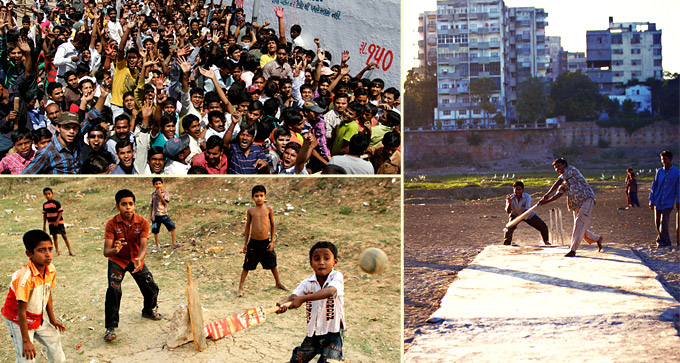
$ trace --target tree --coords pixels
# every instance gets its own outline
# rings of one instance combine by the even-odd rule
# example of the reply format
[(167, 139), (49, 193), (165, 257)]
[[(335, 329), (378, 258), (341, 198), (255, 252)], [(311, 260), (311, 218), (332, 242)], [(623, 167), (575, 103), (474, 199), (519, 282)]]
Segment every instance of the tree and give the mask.
[(517, 101), (517, 110), (520, 123), (533, 123), (537, 126), (539, 120), (544, 120), (550, 109), (550, 105), (548, 101), (546, 90), (547, 83), (541, 78), (532, 77), (519, 84), (520, 90)]
[(403, 98), (404, 104), (404, 121), (405, 127), (421, 127), (425, 126), (432, 127), (434, 119), (434, 110), (437, 106), (437, 88), (436, 65), (427, 65), (422, 72), (418, 72), (415, 68), (408, 71), (404, 85), (404, 94)]
[(635, 105), (632, 100), (628, 99), (625, 99), (622, 104), (621, 107), (621, 111), (622, 117), (626, 119), (635, 118), (637, 114), (637, 111)]
[(660, 114), (670, 122), (676, 124), (678, 123), (680, 114), (680, 109), (678, 106), (678, 101), (680, 98), (680, 74), (678, 73), (671, 74), (667, 72), (664, 72), (664, 83), (661, 91), (660, 104)]
[(556, 116), (564, 115), (567, 121), (572, 121), (593, 120), (598, 118), (599, 111), (603, 110), (604, 104), (604, 98), (599, 92), (597, 84), (590, 80), (588, 76), (579, 72), (569, 72), (561, 74), (551, 86), (549, 100), (551, 107), (551, 115)]
[[(473, 101), (478, 103), (484, 115), (484, 120), (488, 119), (488, 113), (496, 113), (496, 107), (491, 102), (490, 98), (495, 88), (495, 82), (489, 78), (478, 78), (470, 80), (469, 89)], [(476, 119), (472, 119), (473, 123), (477, 124)]]

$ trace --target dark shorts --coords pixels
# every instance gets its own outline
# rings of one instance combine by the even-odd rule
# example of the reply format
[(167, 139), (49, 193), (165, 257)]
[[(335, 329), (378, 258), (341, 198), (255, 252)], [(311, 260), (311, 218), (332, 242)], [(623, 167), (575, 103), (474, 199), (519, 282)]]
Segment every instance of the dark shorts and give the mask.
[(57, 234), (65, 236), (66, 234), (64, 224), (52, 225), (50, 223), (49, 228), (49, 234), (53, 236), (53, 235), (57, 235)]
[(154, 234), (158, 234), (160, 231), (161, 224), (165, 226), (169, 232), (175, 229), (176, 227), (174, 223), (170, 218), (168, 215), (158, 215), (160, 216), (155, 216), (154, 220), (152, 224), (151, 233)]
[(294, 349), (290, 362), (308, 362), (318, 354), (320, 354), (319, 362), (324, 362), (328, 359), (338, 360), (342, 360), (342, 349), (344, 330), (337, 333), (329, 333), (324, 335), (309, 337), (305, 337), (301, 345)]
[(256, 240), (251, 238), (249, 241), (243, 267), (244, 270), (255, 270), (258, 264), (261, 264), (263, 269), (272, 269), (277, 266), (276, 259), (276, 255), (274, 251), (267, 251), (267, 247), (270, 243), (270, 239), (262, 240)]

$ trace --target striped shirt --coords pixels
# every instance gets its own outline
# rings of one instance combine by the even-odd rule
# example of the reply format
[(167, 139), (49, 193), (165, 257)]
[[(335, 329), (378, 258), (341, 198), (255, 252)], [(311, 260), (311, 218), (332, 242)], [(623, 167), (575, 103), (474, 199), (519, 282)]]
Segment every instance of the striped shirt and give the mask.
[(85, 115), (85, 120), (81, 124), (80, 130), (74, 141), (67, 147), (59, 141), (57, 133), (54, 135), (51, 142), (45, 147), (41, 149), (35, 158), (22, 172), (22, 174), (79, 174), (82, 164), (82, 152), (84, 141), (84, 137), (89, 131), (92, 126), (92, 121), (100, 116), (99, 110), (93, 109)]
[(255, 166), (257, 160), (260, 159), (266, 162), (267, 159), (261, 147), (256, 145), (251, 145), (249, 154), (246, 156), (243, 150), (241, 149), (237, 138), (235, 143), (233, 141), (227, 153), (228, 163), (227, 174), (257, 174), (258, 170)]
[(0, 162), (0, 173), (5, 173), (5, 171), (9, 171), (12, 174), (20, 174), (34, 159), (37, 154), (35, 150), (31, 149), (28, 159), (20, 155), (20, 153), (16, 152), (6, 156)]
[(56, 286), (56, 270), (53, 263), (46, 267), (44, 279), (33, 263), (30, 260), (24, 267), (13, 274), (9, 291), (1, 311), (2, 315), (8, 319), (18, 324), (18, 301), (22, 301), (27, 303), (26, 318), (27, 316), (28, 329), (36, 329), (41, 326), (45, 309), (51, 294), (51, 290)]
[(309, 337), (322, 335), (340, 332), (341, 328), (345, 328), (344, 299), (344, 279), (342, 273), (333, 269), (327, 277), (323, 287), (320, 286), (315, 273), (309, 276), (299, 284), (293, 292), (294, 295), (301, 296), (312, 294), (317, 292), (324, 288), (334, 287), (336, 292), (333, 296), (326, 299), (307, 301), (306, 306), (307, 336)]
[[(43, 204), (43, 214), (45, 215), (48, 222), (56, 222), (59, 215), (63, 210), (59, 202), (53, 199), (53, 200), (48, 201)], [(63, 216), (58, 219), (58, 224), (63, 224)]]

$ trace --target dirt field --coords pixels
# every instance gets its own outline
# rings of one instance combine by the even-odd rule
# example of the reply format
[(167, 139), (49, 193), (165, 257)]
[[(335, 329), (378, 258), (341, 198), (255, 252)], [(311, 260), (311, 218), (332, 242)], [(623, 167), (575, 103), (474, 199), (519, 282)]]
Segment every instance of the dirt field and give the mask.
[[(465, 268), (486, 245), (502, 243), (504, 224), (508, 221), (504, 209), (504, 197), (509, 192), (507, 188), (473, 188), (449, 190), (405, 190), (404, 223), (404, 238), (405, 350), (409, 347), (417, 330), (424, 325), (426, 320), (437, 308), (448, 287), (456, 277), (457, 272)], [(677, 267), (680, 262), (680, 255), (677, 246), (673, 250), (652, 248), (656, 236), (653, 220), (653, 213), (647, 208), (650, 183), (640, 183), (639, 197), (642, 208), (626, 209), (626, 201), (623, 189), (607, 182), (592, 183), (597, 199), (592, 226), (593, 231), (604, 236), (604, 247), (632, 248), (645, 263), (658, 273), (659, 279), (674, 298), (680, 301), (680, 272)], [(523, 222), (515, 232), (513, 241), (519, 245), (542, 245), (540, 233)], [(562, 208), (566, 238), (569, 238), (573, 222), (563, 199), (536, 210), (538, 215), (548, 224), (549, 208)], [(549, 187), (525, 189), (533, 198), (540, 197)], [(459, 201), (472, 196), (481, 196), (486, 199), (472, 201)], [(675, 236), (671, 238), (675, 245)]]
[[(0, 185), (0, 272), (2, 278), (2, 297), (6, 294), (11, 274), (26, 263), (21, 236), (27, 230), (42, 227), (42, 187), (50, 186), (63, 206), (67, 232), (77, 257), (69, 257), (61, 240), (62, 256), (53, 258), (58, 274), (54, 296), (55, 314), (68, 328), (61, 338), (68, 362), (182, 362), (287, 361), (293, 348), (301, 342), (306, 332), (305, 314), (302, 309), (271, 317), (264, 323), (215, 342), (208, 342), (208, 349), (199, 354), (192, 342), (170, 351), (166, 345), (169, 320), (178, 305), (186, 302), (186, 263), (191, 263), (194, 281), (199, 287), (207, 322), (260, 306), (269, 307), (290, 293), (276, 289), (270, 272), (259, 268), (247, 276), (244, 298), (236, 297), (243, 260), (242, 250), (246, 208), (252, 205), (250, 189), (258, 183), (268, 188), (268, 204), (274, 208), (277, 234), (275, 245), (282, 282), (291, 289), (312, 272), (308, 260), (308, 249), (319, 240), (330, 240), (339, 247), (339, 262), (336, 269), (344, 274), (346, 295), (345, 302), (347, 327), (343, 350), (347, 362), (391, 362), (399, 360), (402, 346), (400, 262), (401, 244), (401, 195), (399, 178), (359, 179), (223, 178), (166, 178), (165, 188), (171, 192), (170, 215), (178, 227), (178, 240), (185, 245), (175, 251), (168, 247), (147, 255), (146, 263), (160, 287), (159, 310), (165, 317), (158, 322), (140, 318), (142, 296), (130, 275), (124, 279), (120, 324), (115, 343), (103, 342), (107, 259), (102, 255), (104, 224), (115, 215), (113, 194), (119, 189), (129, 188), (137, 195), (137, 213), (148, 219), (148, 199), (153, 189), (148, 178), (6, 178)], [(392, 263), (379, 276), (361, 273), (356, 262), (361, 251), (368, 247), (384, 249)], [(14, 353), (5, 327), (0, 329), (0, 362), (13, 361)], [(170, 245), (170, 234), (163, 228), (160, 235), (161, 245)], [(44, 354), (39, 354), (38, 362), (46, 361)]]

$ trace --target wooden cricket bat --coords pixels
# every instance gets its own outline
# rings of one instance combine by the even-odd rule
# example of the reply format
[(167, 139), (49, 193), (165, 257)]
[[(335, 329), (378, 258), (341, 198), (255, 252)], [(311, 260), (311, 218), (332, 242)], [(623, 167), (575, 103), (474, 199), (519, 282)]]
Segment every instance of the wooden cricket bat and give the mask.
[[(17, 111), (18, 113), (20, 106), (20, 98), (17, 96), (15, 96), (13, 100), (14, 111)], [(19, 121), (18, 119), (14, 122), (13, 129), (16, 130), (17, 130), (19, 126)]]
[[(262, 307), (256, 307), (210, 323), (205, 326), (207, 337), (214, 341), (243, 330), (262, 323), (265, 321), (268, 315), (275, 314), (279, 309), (278, 305), (267, 310)], [(289, 302), (284, 305), (289, 306), (291, 302)]]
[(187, 273), (188, 281), (186, 289), (190, 321), (192, 330), (193, 338), (195, 345), (199, 351), (203, 351), (207, 346), (206, 336), (203, 329), (204, 323), (203, 321), (201, 301), (197, 286), (194, 286), (190, 266), (187, 262)]
[(537, 202), (536, 204), (511, 221), (506, 224), (505, 228), (508, 229), (513, 227), (520, 223), (522, 221), (538, 207), (539, 205)]

